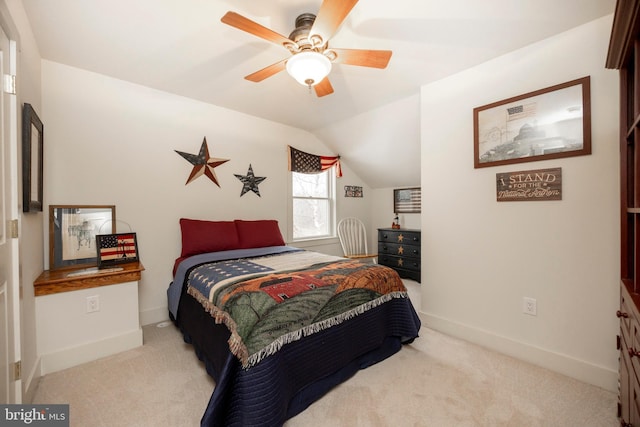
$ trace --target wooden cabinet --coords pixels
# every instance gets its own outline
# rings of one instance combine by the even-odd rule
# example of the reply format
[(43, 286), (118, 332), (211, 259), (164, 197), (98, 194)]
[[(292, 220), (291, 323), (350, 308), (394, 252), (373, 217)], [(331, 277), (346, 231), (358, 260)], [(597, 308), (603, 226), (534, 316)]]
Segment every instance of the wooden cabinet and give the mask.
[(634, 293), (630, 293), (628, 288), (622, 283), (620, 297), (620, 308), (616, 313), (620, 320), (620, 334), (618, 338), (618, 347), (620, 351), (619, 366), (619, 400), (618, 413), (622, 426), (640, 426), (640, 383), (638, 379), (640, 375), (640, 313), (638, 309), (640, 295)]
[(640, 374), (640, 293), (640, 88), (640, 0), (617, 0), (606, 64), (607, 68), (620, 70), (620, 199), (621, 285), (620, 308), (616, 314), (620, 319), (620, 333), (618, 337), (619, 361), (619, 391), (618, 414), (621, 426), (640, 426), (640, 383), (638, 379)]
[(137, 347), (143, 344), (142, 330), (140, 326), (138, 296), (138, 283), (144, 268), (142, 263), (123, 264), (116, 268), (99, 270), (95, 269), (50, 271), (45, 271), (34, 281), (35, 305), (36, 337), (42, 375), (64, 369)]
[(378, 263), (395, 269), (401, 277), (411, 279), (420, 282), (421, 278), (421, 230), (383, 228), (378, 230)]

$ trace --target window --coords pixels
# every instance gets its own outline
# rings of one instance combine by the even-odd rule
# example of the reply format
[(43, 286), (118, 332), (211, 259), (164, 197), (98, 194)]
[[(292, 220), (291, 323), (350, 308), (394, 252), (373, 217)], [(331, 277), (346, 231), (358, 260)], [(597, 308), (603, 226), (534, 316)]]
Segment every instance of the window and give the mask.
[(293, 239), (297, 240), (329, 237), (333, 235), (334, 227), (335, 186), (334, 169), (332, 168), (319, 173), (308, 174), (292, 172)]

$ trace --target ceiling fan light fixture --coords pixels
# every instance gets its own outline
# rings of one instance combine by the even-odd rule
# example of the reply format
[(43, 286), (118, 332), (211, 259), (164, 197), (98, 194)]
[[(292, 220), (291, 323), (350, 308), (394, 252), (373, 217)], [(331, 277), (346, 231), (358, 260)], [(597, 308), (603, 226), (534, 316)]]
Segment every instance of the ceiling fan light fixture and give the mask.
[(293, 78), (301, 84), (307, 86), (314, 86), (322, 81), (331, 71), (331, 61), (323, 54), (313, 51), (303, 51), (292, 56), (286, 63), (286, 70)]

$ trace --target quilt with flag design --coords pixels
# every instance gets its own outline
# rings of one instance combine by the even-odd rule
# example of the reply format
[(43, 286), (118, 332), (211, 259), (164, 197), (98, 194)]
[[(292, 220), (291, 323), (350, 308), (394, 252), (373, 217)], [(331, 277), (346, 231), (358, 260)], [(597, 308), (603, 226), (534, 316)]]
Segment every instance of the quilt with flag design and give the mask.
[(187, 282), (189, 294), (196, 298), (218, 323), (224, 323), (231, 333), (229, 344), (230, 350), (241, 362), (245, 369), (252, 367), (266, 357), (276, 353), (283, 345), (332, 327), (395, 298), (408, 298), (406, 289), (397, 273), (388, 267), (304, 251), (255, 258), (217, 261), (199, 265), (190, 271)]

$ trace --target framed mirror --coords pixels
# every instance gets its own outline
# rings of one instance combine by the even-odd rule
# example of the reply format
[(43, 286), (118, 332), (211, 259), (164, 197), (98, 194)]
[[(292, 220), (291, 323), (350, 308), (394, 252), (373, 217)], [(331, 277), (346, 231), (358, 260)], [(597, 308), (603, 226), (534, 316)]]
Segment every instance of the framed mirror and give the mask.
[(25, 103), (23, 109), (22, 144), (23, 212), (42, 212), (43, 208), (43, 124), (33, 108), (30, 104)]

